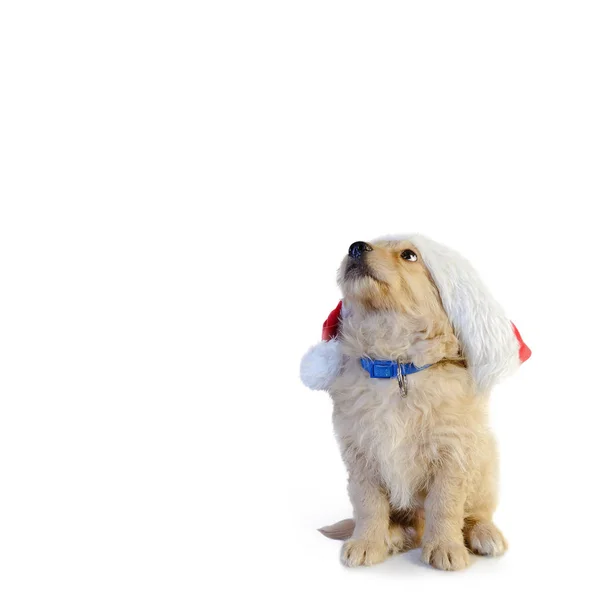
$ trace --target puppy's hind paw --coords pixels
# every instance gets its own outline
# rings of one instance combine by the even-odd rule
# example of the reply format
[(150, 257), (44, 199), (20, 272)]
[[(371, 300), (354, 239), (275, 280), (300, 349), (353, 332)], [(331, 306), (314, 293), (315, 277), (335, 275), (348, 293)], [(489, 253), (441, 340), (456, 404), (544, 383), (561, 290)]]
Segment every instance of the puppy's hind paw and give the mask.
[(465, 533), (465, 540), (470, 550), (476, 554), (488, 556), (500, 556), (507, 550), (507, 543), (504, 537), (500, 531), (492, 522), (484, 521), (478, 521), (469, 528)]
[(356, 539), (352, 539), (345, 542), (342, 548), (341, 556), (341, 560), (343, 564), (350, 567), (361, 566), (369, 566), (384, 561), (387, 557), (389, 552), (384, 541), (376, 542), (370, 540)]
[(464, 544), (453, 542), (433, 542), (424, 544), (421, 557), (422, 562), (441, 570), (452, 571), (463, 569), (469, 565), (469, 554)]

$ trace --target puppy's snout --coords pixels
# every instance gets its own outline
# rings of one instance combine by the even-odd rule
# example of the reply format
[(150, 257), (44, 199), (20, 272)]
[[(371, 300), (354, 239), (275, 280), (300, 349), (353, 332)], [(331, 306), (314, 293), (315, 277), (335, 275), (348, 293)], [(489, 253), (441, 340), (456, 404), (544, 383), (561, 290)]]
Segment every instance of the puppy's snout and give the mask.
[(357, 241), (350, 245), (348, 254), (351, 257), (358, 260), (367, 252), (374, 250), (370, 245), (365, 242), (361, 241)]

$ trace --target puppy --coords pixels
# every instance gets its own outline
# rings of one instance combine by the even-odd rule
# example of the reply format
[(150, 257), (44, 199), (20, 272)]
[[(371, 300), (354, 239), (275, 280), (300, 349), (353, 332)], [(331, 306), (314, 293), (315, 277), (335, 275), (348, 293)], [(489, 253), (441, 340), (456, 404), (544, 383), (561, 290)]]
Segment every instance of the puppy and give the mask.
[[(447, 272), (430, 258), (428, 267), (419, 248), (435, 246), (409, 238), (354, 243), (339, 268), (338, 281), (343, 294), (344, 313), (334, 342), (339, 364), (326, 386), (333, 401), (333, 424), (349, 476), (348, 489), (355, 518), (321, 530), (326, 536), (346, 540), (342, 548), (341, 561), (348, 566), (371, 565), (385, 560), (390, 554), (422, 546), (421, 561), (443, 570), (459, 570), (469, 565), (469, 552), (492, 556), (504, 554), (508, 543), (492, 519), (497, 499), (497, 459), (495, 442), (488, 425), (488, 394), (495, 375), (509, 368), (500, 364), (492, 378), (487, 370), (490, 357), (464, 340), (474, 332), (466, 330), (464, 310), (446, 309), (431, 271), (443, 278)], [(384, 378), (375, 378), (362, 361), (384, 360), (388, 364), (411, 365), (410, 375)], [(447, 305), (459, 302), (453, 286), (461, 287), (460, 279), (445, 289)], [(500, 330), (510, 351), (519, 351), (511, 329), (508, 341), (504, 322)], [(493, 322), (488, 332), (490, 352), (496, 352)], [(473, 306), (477, 306), (479, 289), (475, 289)], [(473, 372), (478, 360), (483, 371)], [(454, 261), (441, 251), (444, 260)], [(463, 334), (463, 342), (457, 336), (457, 330)], [(451, 323), (448, 312), (456, 318)]]

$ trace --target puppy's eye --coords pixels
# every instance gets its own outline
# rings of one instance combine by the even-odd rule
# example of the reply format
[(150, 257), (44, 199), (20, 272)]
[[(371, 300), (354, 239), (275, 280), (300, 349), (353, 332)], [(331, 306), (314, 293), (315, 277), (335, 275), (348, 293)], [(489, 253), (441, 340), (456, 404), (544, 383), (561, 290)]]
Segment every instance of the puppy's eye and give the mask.
[(413, 262), (417, 261), (417, 257), (416, 253), (409, 249), (405, 249), (401, 254), (401, 258), (405, 260)]

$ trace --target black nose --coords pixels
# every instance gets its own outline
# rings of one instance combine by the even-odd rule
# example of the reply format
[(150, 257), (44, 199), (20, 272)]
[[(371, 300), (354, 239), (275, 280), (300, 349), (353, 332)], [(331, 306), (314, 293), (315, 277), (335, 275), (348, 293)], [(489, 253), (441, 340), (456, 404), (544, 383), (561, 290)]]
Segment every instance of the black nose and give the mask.
[(350, 245), (348, 255), (355, 259), (360, 259), (365, 252), (371, 251), (374, 249), (370, 245), (362, 241), (358, 241)]

